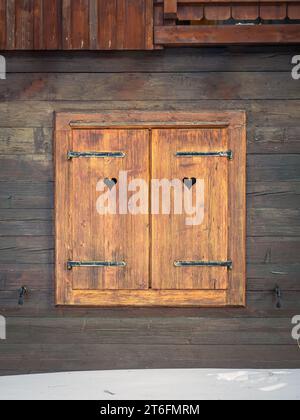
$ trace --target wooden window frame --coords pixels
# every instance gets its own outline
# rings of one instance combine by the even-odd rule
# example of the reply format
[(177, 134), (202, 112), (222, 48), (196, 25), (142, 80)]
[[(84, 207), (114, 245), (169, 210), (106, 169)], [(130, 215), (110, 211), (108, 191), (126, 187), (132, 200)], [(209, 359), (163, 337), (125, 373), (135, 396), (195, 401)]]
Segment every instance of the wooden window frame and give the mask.
[[(56, 302), (57, 306), (114, 307), (128, 306), (153, 307), (244, 307), (246, 303), (246, 115), (244, 111), (205, 112), (190, 112), (176, 111), (156, 112), (122, 111), (112, 112), (108, 111), (99, 113), (86, 114), (76, 113), (57, 113), (55, 120), (55, 145), (54, 150), (55, 172), (55, 250)], [(234, 262), (234, 268), (228, 272), (228, 290), (149, 290), (143, 291), (127, 290), (89, 290), (83, 291), (72, 290), (72, 271), (67, 270), (67, 262), (70, 257), (70, 249), (71, 239), (68, 213), (70, 208), (68, 186), (61, 178), (68, 179), (69, 173), (69, 164), (66, 157), (71, 145), (72, 133), (73, 129), (148, 128), (167, 128), (224, 128), (228, 130), (230, 148), (234, 154), (234, 159), (230, 162), (229, 181), (229, 202), (235, 204), (229, 206), (229, 256)], [(66, 197), (62, 201), (59, 197)]]
[[(300, 8), (300, 0), (182, 0), (154, 0), (154, 44), (156, 48), (169, 47), (215, 45), (245, 45), (268, 44), (298, 44), (300, 40), (300, 26), (298, 20), (297, 8)], [(282, 23), (272, 24), (259, 24), (255, 23), (238, 25), (232, 24), (225, 24), (217, 25), (197, 22), (198, 16), (207, 17), (212, 22), (227, 21), (237, 8), (241, 16), (248, 14), (248, 9), (252, 4), (258, 8), (258, 18), (265, 20), (282, 20)], [(287, 24), (281, 15), (283, 10), (284, 16), (296, 21)], [(189, 12), (189, 19), (181, 18), (185, 12)], [(193, 20), (193, 25), (187, 25), (185, 20)], [(179, 26), (177, 20), (184, 20)], [(189, 9), (194, 7), (194, 13)]]

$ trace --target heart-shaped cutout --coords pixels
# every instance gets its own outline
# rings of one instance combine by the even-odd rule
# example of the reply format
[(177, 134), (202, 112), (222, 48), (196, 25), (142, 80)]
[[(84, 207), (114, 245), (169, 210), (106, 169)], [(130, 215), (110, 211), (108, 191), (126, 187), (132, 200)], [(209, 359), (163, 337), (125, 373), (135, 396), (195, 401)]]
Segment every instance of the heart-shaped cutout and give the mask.
[(116, 178), (108, 179), (110, 178), (105, 178), (104, 180), (104, 184), (111, 190), (117, 185), (118, 181)]
[(191, 190), (193, 186), (197, 183), (197, 179), (193, 177), (194, 178), (184, 178), (183, 181), (184, 185), (190, 190)]

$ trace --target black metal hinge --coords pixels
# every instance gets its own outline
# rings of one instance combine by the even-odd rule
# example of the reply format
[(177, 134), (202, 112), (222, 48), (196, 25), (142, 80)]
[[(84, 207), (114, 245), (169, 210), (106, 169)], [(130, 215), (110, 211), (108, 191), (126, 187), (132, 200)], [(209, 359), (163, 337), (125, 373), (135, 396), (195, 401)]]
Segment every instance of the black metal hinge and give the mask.
[(69, 151), (67, 155), (68, 160), (70, 160), (76, 158), (123, 158), (127, 155), (126, 154), (122, 152), (81, 152)]
[(96, 261), (90, 262), (70, 261), (69, 262), (68, 260), (67, 265), (68, 270), (72, 270), (74, 268), (90, 267), (90, 268), (94, 267), (99, 268), (112, 267), (125, 267), (127, 266), (126, 262), (123, 261), (119, 262), (107, 262), (103, 261), (99, 262)]
[(213, 152), (178, 152), (174, 155), (177, 157), (225, 157), (232, 161), (233, 157), (233, 153), (230, 149), (229, 151)]
[(206, 261), (208, 262), (202, 261), (175, 261), (174, 263), (175, 267), (226, 267), (231, 270), (233, 267), (233, 262), (231, 261)]

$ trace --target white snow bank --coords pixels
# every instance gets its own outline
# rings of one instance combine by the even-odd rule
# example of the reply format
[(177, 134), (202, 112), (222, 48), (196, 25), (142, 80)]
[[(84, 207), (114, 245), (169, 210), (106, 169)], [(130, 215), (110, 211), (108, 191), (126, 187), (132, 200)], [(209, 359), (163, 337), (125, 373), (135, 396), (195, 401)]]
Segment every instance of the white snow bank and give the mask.
[(255, 400), (265, 399), (272, 400), (300, 400), (300, 370), (278, 371), (274, 370), (211, 370), (202, 369), (198, 370), (155, 370), (86, 372), (6, 377), (0, 377), (0, 400), (12, 399), (31, 400), (31, 399), (62, 400), (68, 399), (75, 400), (79, 399), (90, 400), (214, 400), (240, 399)]

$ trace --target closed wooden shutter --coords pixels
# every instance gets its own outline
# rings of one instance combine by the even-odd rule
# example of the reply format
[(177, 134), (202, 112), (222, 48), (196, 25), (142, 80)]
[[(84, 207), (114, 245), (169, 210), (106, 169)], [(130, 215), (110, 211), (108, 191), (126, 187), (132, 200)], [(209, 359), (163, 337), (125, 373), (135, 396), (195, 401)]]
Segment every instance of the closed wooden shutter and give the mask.
[[(200, 129), (196, 130), (188, 129), (172, 130), (153, 130), (153, 156), (157, 158), (153, 159), (153, 178), (158, 179), (177, 180), (185, 184), (183, 190), (187, 189), (186, 194), (193, 194), (194, 208), (196, 201), (195, 193), (197, 189), (201, 195), (199, 204), (203, 208), (198, 208), (192, 218), (184, 212), (178, 215), (173, 213), (169, 215), (153, 215), (152, 268), (153, 278), (152, 282), (153, 288), (162, 289), (212, 289), (227, 289), (228, 267), (190, 266), (175, 266), (176, 262), (228, 262), (228, 171), (230, 163), (227, 157), (203, 155), (192, 157), (192, 154), (214, 152), (228, 152), (228, 134), (226, 129)], [(194, 224), (187, 225), (189, 217)], [(202, 211), (204, 219), (197, 221), (201, 216)], [(185, 156), (179, 156), (181, 151)], [(158, 160), (157, 156), (164, 156)], [(201, 186), (196, 184), (201, 182)]]
[[(106, 152), (117, 157), (98, 158), (90, 157), (73, 158), (69, 163), (71, 176), (69, 189), (72, 221), (72, 261), (79, 262), (106, 262), (117, 266), (103, 267), (83, 267), (73, 270), (73, 288), (77, 290), (112, 289), (148, 289), (149, 279), (149, 217), (145, 215), (120, 215), (114, 214), (118, 209), (111, 209), (111, 214), (99, 214), (97, 210), (97, 203), (100, 192), (97, 186), (99, 180), (103, 180), (103, 192), (116, 194), (112, 197), (118, 197), (120, 186), (119, 174), (122, 170), (129, 182), (133, 179), (144, 179), (149, 182), (149, 161), (148, 157), (149, 143), (149, 132), (145, 130), (110, 130), (94, 131), (76, 130), (73, 135), (72, 150), (81, 153)], [(116, 199), (117, 208), (120, 204)]]
[[(208, 113), (160, 113), (117, 112), (90, 115), (58, 114), (56, 122), (55, 160), (56, 166), (56, 293), (58, 305), (117, 306), (243, 306), (245, 302), (245, 264), (246, 210), (245, 171), (246, 167), (245, 116), (243, 112)], [(128, 188), (130, 181), (141, 180), (146, 187), (146, 204), (140, 212), (131, 211), (130, 199), (134, 190)], [(104, 203), (104, 195), (115, 198), (113, 207), (106, 211), (99, 211), (99, 196)]]

